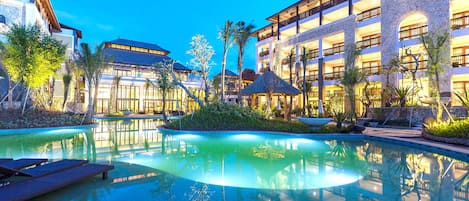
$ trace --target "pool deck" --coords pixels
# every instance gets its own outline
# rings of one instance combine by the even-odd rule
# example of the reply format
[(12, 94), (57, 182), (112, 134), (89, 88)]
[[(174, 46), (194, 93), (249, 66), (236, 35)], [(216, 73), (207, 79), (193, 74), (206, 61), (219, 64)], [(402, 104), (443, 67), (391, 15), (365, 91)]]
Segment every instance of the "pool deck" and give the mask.
[(390, 139), (408, 142), (440, 148), (449, 150), (469, 155), (469, 147), (460, 145), (450, 144), (428, 140), (422, 137), (421, 130), (416, 129), (402, 128), (375, 128), (367, 127), (363, 134), (370, 136)]

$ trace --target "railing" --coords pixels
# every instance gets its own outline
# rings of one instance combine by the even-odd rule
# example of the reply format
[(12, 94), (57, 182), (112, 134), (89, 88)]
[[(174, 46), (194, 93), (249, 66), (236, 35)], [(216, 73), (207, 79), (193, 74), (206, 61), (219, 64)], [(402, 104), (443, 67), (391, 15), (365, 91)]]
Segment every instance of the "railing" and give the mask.
[(319, 75), (317, 74), (311, 74), (313, 75), (308, 75), (306, 76), (306, 80), (310, 82), (317, 81), (318, 81), (319, 77)]
[[(296, 15), (292, 17), (291, 17), (286, 20), (279, 22), (279, 26), (280, 28), (288, 25), (297, 21), (308, 17), (320, 12), (320, 7), (315, 7), (307, 11), (300, 13), (297, 17)], [(323, 5), (323, 9), (326, 9), (337, 5), (346, 1), (348, 0), (331, 0), (329, 1), (324, 3)]]
[[(315, 50), (308, 50), (308, 53), (307, 51), (306, 56), (307, 60), (309, 60), (314, 59), (319, 57), (319, 53), (318, 49), (313, 49)], [(304, 55), (300, 55), (300, 58), (304, 57), (302, 56)]]
[(307, 11), (303, 12), (299, 14), (299, 20), (304, 19), (315, 14), (320, 12), (320, 7), (317, 7), (313, 8)]
[(376, 7), (362, 12), (358, 14), (356, 18), (357, 22), (360, 22), (365, 20), (368, 19), (378, 16), (381, 14), (381, 9), (380, 7)]
[(348, 1), (346, 0), (331, 0), (329, 1), (324, 3), (323, 5), (323, 9), (325, 9), (330, 8), (339, 4)]
[(274, 36), (277, 36), (277, 33), (275, 32), (273, 33), (267, 33), (269, 34), (262, 35), (258, 37), (258, 41), (260, 41), (264, 40), (268, 38), (270, 38)]
[(381, 38), (380, 36), (376, 36), (365, 40), (359, 41), (357, 43), (357, 47), (361, 49), (370, 48), (370, 47), (379, 46), (381, 42)]
[(369, 67), (363, 67), (359, 69), (367, 76), (379, 75), (381, 72), (381, 66), (373, 66)]
[(453, 68), (463, 67), (465, 66), (469, 66), (469, 54), (464, 54), (466, 55), (460, 55), (452, 56), (451, 60)]
[(339, 45), (341, 46), (331, 47), (333, 48), (324, 49), (324, 56), (328, 56), (342, 53), (344, 52), (344, 45)]
[[(288, 58), (284, 58), (282, 61), (282, 65), (286, 65), (290, 63), (290, 58), (286, 57)], [(291, 59), (292, 65), (295, 61), (296, 63), (296, 57), (294, 54)]]
[(452, 19), (451, 20), (451, 28), (454, 30), (460, 29), (467, 28), (469, 27), (469, 14), (468, 16), (464, 16)]
[[(410, 61), (406, 62), (403, 62), (401, 65), (406, 68), (412, 71), (413, 70), (415, 70), (415, 61)], [(422, 60), (420, 61), (419, 62), (419, 66), (417, 70), (425, 70), (427, 69), (426, 62), (427, 64), (427, 60)]]
[(337, 80), (342, 78), (344, 74), (344, 71), (339, 71), (341, 72), (334, 72), (328, 73), (324, 73), (324, 80)]
[(261, 52), (260, 51), (259, 56), (262, 57), (266, 56), (270, 54), (270, 51), (268, 50), (266, 50)]
[(402, 40), (406, 40), (416, 38), (418, 38), (423, 35), (427, 33), (428, 31), (428, 25), (423, 25), (423, 26), (407, 29), (399, 31), (399, 39)]

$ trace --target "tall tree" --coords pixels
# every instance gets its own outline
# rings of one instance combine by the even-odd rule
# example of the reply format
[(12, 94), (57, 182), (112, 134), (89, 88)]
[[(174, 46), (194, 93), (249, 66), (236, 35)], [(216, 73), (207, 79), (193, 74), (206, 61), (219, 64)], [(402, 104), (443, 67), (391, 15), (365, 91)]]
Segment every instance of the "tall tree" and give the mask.
[(66, 47), (60, 42), (47, 35), (43, 34), (38, 26), (33, 26), (13, 25), (8, 33), (6, 33), (7, 43), (2, 43), (2, 57), (5, 68), (8, 73), (10, 81), (9, 94), (9, 101), (11, 106), (12, 98), (12, 81), (28, 87), (23, 104), (23, 114), (25, 109), (27, 99), (31, 88), (35, 90), (43, 86), (56, 71), (58, 69), (65, 59), (65, 51)]
[(225, 26), (221, 29), (218, 31), (219, 38), (223, 43), (223, 58), (222, 62), (221, 83), (221, 101), (224, 102), (225, 100), (225, 76), (226, 64), (227, 56), (229, 48), (233, 45), (234, 41), (234, 26), (232, 21), (228, 20), (225, 21)]
[(187, 50), (187, 54), (191, 55), (194, 57), (190, 60), (190, 64), (197, 68), (198, 68), (204, 83), (205, 95), (204, 100), (205, 104), (209, 104), (209, 91), (210, 89), (208, 75), (210, 71), (210, 67), (215, 64), (211, 60), (215, 52), (212, 47), (207, 40), (204, 35), (199, 34), (192, 37), (192, 41), (190, 43), (191, 49)]
[[(88, 88), (88, 107), (86, 116), (85, 121), (87, 122), (91, 122), (94, 114), (94, 110), (96, 106), (99, 84), (102, 70), (104, 69), (108, 60), (105, 56), (104, 51), (103, 53), (104, 44), (101, 44), (95, 47), (95, 52), (93, 53), (87, 43), (81, 43), (81, 52), (79, 60), (79, 65), (82, 70), (85, 77)], [(94, 88), (94, 93), (92, 92)]]
[(238, 100), (239, 104), (242, 104), (242, 98), (241, 94), (242, 84), (242, 77), (243, 59), (245, 47), (249, 40), (255, 26), (251, 24), (247, 24), (243, 21), (240, 21), (236, 23), (235, 28), (235, 34), (234, 38), (238, 46), (238, 72), (239, 76), (238, 81)]
[(62, 109), (65, 109), (66, 101), (67, 103), (68, 96), (70, 89), (70, 85), (72, 81), (73, 77), (73, 71), (72, 73), (74, 67), (73, 66), (74, 64), (72, 60), (67, 60), (65, 63), (65, 72), (62, 76), (63, 83), (64, 87), (64, 96), (62, 105)]
[(349, 44), (345, 50), (346, 61), (344, 74), (341, 80), (340, 79), (340, 84), (343, 86), (348, 98), (349, 98), (351, 109), (351, 113), (354, 121), (357, 117), (356, 113), (355, 98), (355, 90), (356, 86), (366, 78), (359, 68), (355, 67), (357, 57), (362, 53), (355, 44)]
[(156, 83), (157, 86), (160, 90), (162, 94), (162, 109), (163, 119), (165, 123), (165, 126), (168, 122), (168, 120), (166, 112), (166, 97), (168, 92), (174, 85), (170, 76), (170, 72), (167, 68), (163, 67), (164, 63), (157, 63), (155, 69), (159, 76), (158, 79)]
[(444, 71), (443, 64), (448, 62), (444, 55), (449, 48), (449, 39), (450, 35), (448, 31), (443, 29), (436, 29), (421, 37), (421, 41), (425, 50), (426, 54), (428, 58), (427, 63), (427, 73), (429, 77), (429, 81), (431, 92), (431, 96), (435, 98), (437, 103), (437, 113), (436, 117), (437, 121), (441, 121), (443, 113), (443, 106), (441, 101), (441, 97), (440, 80)]

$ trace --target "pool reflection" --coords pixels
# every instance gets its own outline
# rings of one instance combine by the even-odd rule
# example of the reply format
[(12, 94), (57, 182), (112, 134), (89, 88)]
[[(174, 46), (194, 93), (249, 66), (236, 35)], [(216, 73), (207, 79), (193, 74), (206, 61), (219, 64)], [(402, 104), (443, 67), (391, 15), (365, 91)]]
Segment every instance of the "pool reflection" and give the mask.
[[(157, 129), (159, 122), (151, 120), (135, 120), (131, 121), (99, 121), (99, 126), (93, 129), (62, 133), (53, 132), (0, 136), (0, 157), (44, 157), (56, 159), (67, 158), (87, 159), (92, 161), (127, 162), (148, 167), (145, 172), (137, 174), (124, 172), (121, 178), (127, 178), (126, 182), (96, 186), (85, 191), (81, 188), (74, 199), (87, 200), (95, 200), (97, 191), (114, 192), (101, 194), (99, 199), (111, 200), (119, 195), (121, 184), (138, 193), (139, 200), (189, 200), (206, 197), (210, 200), (465, 200), (469, 200), (469, 176), (467, 163), (447, 156), (398, 145), (374, 141), (352, 140), (312, 140), (305, 138), (293, 138), (245, 133), (238, 135), (223, 135), (212, 133), (206, 136), (196, 135), (175, 135), (160, 133)], [(52, 200), (60, 200), (64, 196), (59, 193), (48, 196)], [(153, 177), (131, 177), (136, 180), (128, 180), (131, 175), (151, 174)]]

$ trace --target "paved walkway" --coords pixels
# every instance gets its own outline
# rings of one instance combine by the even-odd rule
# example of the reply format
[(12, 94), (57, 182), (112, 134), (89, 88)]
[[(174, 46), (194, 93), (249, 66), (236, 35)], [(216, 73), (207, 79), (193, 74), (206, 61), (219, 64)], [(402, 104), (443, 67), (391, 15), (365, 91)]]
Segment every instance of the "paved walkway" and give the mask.
[(375, 128), (367, 127), (363, 133), (366, 135), (385, 138), (403, 141), (415, 143), (444, 149), (461, 153), (469, 155), (469, 147), (460, 145), (449, 144), (425, 139), (421, 135), (421, 130), (413, 129), (405, 128), (407, 129), (401, 128)]

